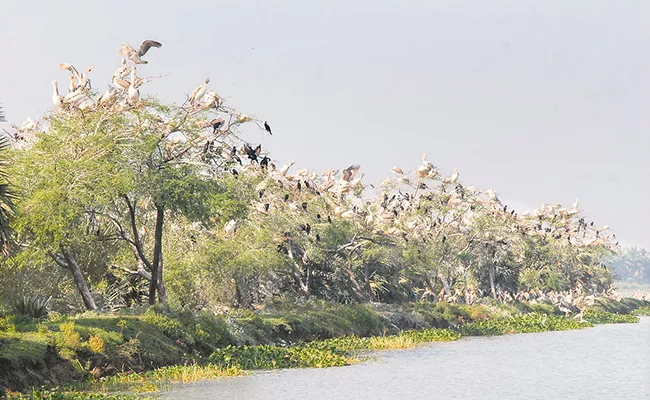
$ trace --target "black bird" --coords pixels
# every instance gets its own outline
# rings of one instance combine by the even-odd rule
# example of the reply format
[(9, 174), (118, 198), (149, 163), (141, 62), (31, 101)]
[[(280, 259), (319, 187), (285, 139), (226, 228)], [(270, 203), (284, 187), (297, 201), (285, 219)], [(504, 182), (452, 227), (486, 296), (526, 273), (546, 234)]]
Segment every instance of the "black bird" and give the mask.
[(443, 245), (445, 243), (447, 239), (446, 235), (443, 235), (442, 237), (442, 241)]
[(327, 219), (328, 223), (332, 223), (332, 220), (330, 216), (328, 215)]
[(285, 194), (284, 196), (284, 200), (285, 202), (288, 201), (289, 197), (289, 194)]
[(225, 122), (223, 119), (219, 118), (212, 120), (210, 123), (213, 129), (213, 134), (217, 134), (215, 133), (222, 127)]
[(321, 220), (321, 216), (320, 213), (317, 213), (316, 217), (318, 221), (319, 220), (320, 221)]
[(245, 143), (243, 147), (244, 152), (247, 154), (248, 158), (252, 161), (258, 161), (256, 151), (247, 143)]
[(267, 132), (271, 135), (272, 135), (271, 129), (268, 123), (267, 122), (266, 120), (264, 123), (264, 127)]
[(507, 211), (507, 207), (509, 206), (505, 205), (504, 204), (503, 211), (506, 212)]
[(309, 183), (307, 183), (309, 182), (305, 180), (304, 183), (307, 188), (311, 188)]
[(311, 231), (311, 226), (308, 222), (305, 226), (305, 232), (309, 235)]
[(511, 210), (511, 215), (514, 215), (515, 214), (515, 210), (513, 210), (515, 209)]
[(237, 170), (236, 169), (232, 169), (231, 172), (235, 177), (236, 179), (239, 174)]
[(319, 234), (318, 235), (317, 233), (315, 237), (317, 242), (320, 242), (321, 239)]
[(265, 203), (264, 206), (265, 212), (269, 212), (268, 211), (270, 207), (270, 204), (269, 203)]
[(308, 206), (307, 202), (303, 202), (301, 205), (303, 210), (306, 211), (307, 211), (307, 206)]
[(264, 188), (263, 190), (261, 190), (258, 192), (260, 200), (262, 198), (265, 192)]
[(594, 226), (594, 222), (592, 221), (590, 224), (590, 226), (594, 227), (592, 226)]
[(270, 159), (266, 156), (264, 156), (262, 160), (260, 162), (260, 166), (263, 167), (268, 167)]
[(192, 233), (190, 236), (190, 241), (191, 239), (192, 243), (196, 244), (197, 242), (197, 241), (194, 235)]
[(301, 191), (302, 186), (300, 181), (298, 181), (297, 184), (297, 190), (300, 191)]

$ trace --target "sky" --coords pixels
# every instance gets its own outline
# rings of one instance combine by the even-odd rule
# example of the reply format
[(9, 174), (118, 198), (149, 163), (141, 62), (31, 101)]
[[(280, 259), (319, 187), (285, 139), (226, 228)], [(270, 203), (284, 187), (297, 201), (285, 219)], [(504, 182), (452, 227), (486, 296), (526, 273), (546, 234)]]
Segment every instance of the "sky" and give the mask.
[(246, 138), (267, 148), (279, 165), (295, 159), (297, 168), (322, 170), (360, 164), (367, 180), (379, 183), (395, 165), (407, 171), (418, 167), (423, 153), (446, 175), (458, 167), (461, 182), (484, 189), (493, 188), (511, 209), (534, 209), (543, 203), (570, 206), (577, 197), (588, 219), (610, 226), (623, 245), (650, 246), (650, 1), (551, 0), (401, 1), (332, 0), (327, 2), (238, 0), (234, 1), (3, 1), (0, 17), (0, 101), (8, 121), (19, 125), (28, 116), (35, 119), (51, 108), (51, 79), (65, 82), (69, 74), (59, 71), (58, 63), (71, 62), (80, 70), (92, 65), (92, 87), (104, 90), (121, 61), (116, 52), (124, 41), (136, 47), (143, 39), (156, 39), (164, 45), (146, 54), (149, 64), (141, 67), (142, 75), (166, 75), (142, 87), (141, 93), (155, 95), (165, 101), (182, 103), (190, 91), (210, 76), (210, 86), (232, 106), (251, 116), (269, 121), (274, 133), (272, 137), (254, 129)]

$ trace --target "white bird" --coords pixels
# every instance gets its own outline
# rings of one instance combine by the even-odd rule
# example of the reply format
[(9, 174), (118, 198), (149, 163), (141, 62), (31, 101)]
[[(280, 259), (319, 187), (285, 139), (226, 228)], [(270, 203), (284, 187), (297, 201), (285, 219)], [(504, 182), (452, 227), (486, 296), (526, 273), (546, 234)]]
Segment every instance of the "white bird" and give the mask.
[(60, 65), (60, 69), (63, 70), (68, 70), (72, 75), (72, 79), (70, 80), (74, 80), (81, 81), (81, 76), (73, 65), (68, 63), (61, 63)]
[(339, 216), (344, 219), (350, 219), (354, 217), (354, 211), (350, 210), (348, 210), (344, 212)]
[(288, 171), (295, 163), (295, 161), (293, 160), (288, 164), (284, 165), (280, 168), (280, 172), (282, 176), (286, 176), (286, 175)]
[(579, 201), (577, 198), (573, 204), (573, 207), (572, 208), (576, 210), (578, 210), (579, 206)]
[(115, 98), (115, 92), (112, 90), (108, 89), (100, 96), (97, 102), (97, 103), (102, 105), (106, 105), (113, 101)]
[(86, 95), (82, 87), (78, 87), (75, 91), (69, 93), (63, 98), (63, 102), (67, 104), (73, 103), (72, 104), (80, 102)]
[(206, 101), (205, 108), (210, 108), (217, 104), (217, 108), (219, 104), (217, 103), (218, 97), (215, 91), (211, 89), (209, 90), (208, 90), (205, 96)]
[(422, 157), (422, 164), (418, 169), (418, 176), (422, 178), (424, 178), (429, 175), (429, 174), (433, 169), (433, 164), (426, 160), (426, 153), (424, 153)]
[(488, 198), (492, 201), (498, 201), (497, 194), (493, 189), (487, 189), (485, 193), (487, 194)]
[(93, 108), (94, 108), (94, 102), (90, 101), (91, 102), (86, 101), (78, 105), (78, 107), (81, 111), (85, 111), (90, 110)]
[(79, 80), (80, 80), (79, 86), (83, 88), (85, 88), (88, 82), (88, 78), (87, 76), (89, 72), (91, 72), (94, 67), (92, 65), (91, 67), (87, 68), (82, 74)]
[(197, 104), (202, 98), (206, 92), (207, 88), (207, 84), (210, 82), (210, 78), (206, 78), (203, 84), (199, 86), (192, 91), (189, 96), (189, 102), (193, 105)]
[(33, 129), (36, 127), (36, 123), (29, 117), (27, 117), (27, 119), (22, 123), (20, 128), (19, 131), (23, 132), (32, 130)]
[(136, 71), (135, 66), (131, 71), (131, 81), (128, 90), (128, 100), (131, 105), (133, 105), (137, 103), (139, 99), (139, 91), (136, 86)]
[(52, 100), (56, 108), (60, 108), (63, 107), (63, 96), (59, 95), (58, 82), (55, 78), (52, 82), (53, 89)]
[(124, 42), (118, 51), (117, 55), (124, 58), (127, 58), (134, 62), (134, 64), (147, 64), (148, 62), (139, 58), (144, 56), (151, 47), (155, 47), (158, 48), (162, 47), (162, 43), (152, 40), (144, 40), (140, 45), (137, 51), (132, 47)]
[(227, 234), (230, 234), (235, 232), (237, 228), (237, 221), (233, 219), (232, 219), (225, 224), (224, 229)]
[(453, 184), (457, 183), (457, 182), (459, 178), (459, 173), (457, 169), (455, 168), (454, 167), (454, 172), (449, 178), (445, 179), (443, 183), (449, 183)]
[(113, 75), (113, 78), (122, 79), (129, 75), (130, 71), (130, 68), (128, 67), (126, 59), (122, 59), (122, 62), (121, 67), (116, 70)]

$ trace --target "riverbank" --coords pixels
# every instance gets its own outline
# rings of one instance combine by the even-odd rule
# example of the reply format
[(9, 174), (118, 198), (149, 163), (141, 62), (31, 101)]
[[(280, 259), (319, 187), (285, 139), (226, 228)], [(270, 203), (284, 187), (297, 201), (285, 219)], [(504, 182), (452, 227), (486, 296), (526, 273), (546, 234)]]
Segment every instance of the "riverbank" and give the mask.
[(106, 391), (155, 391), (166, 383), (183, 382), (242, 374), (243, 370), (300, 367), (324, 367), (356, 363), (360, 351), (379, 349), (411, 347), (423, 342), (442, 340), (456, 340), (462, 336), (486, 335), (586, 328), (593, 323), (634, 322), (633, 311), (647, 312), (650, 303), (632, 299), (623, 299), (619, 302), (602, 298), (591, 310), (584, 313), (585, 322), (566, 317), (550, 304), (498, 303), (490, 301), (472, 306), (442, 303), (418, 303), (402, 305), (360, 305), (346, 306), (325, 302), (277, 303), (257, 312), (239, 311), (223, 317), (205, 313), (172, 312), (153, 307), (143, 314), (103, 315), (83, 314), (73, 318), (53, 315), (44, 321), (10, 318), (3, 319), (0, 335), (0, 386), (13, 391), (28, 391), (31, 387), (64, 385), (73, 381), (85, 383), (76, 385), (77, 389)]

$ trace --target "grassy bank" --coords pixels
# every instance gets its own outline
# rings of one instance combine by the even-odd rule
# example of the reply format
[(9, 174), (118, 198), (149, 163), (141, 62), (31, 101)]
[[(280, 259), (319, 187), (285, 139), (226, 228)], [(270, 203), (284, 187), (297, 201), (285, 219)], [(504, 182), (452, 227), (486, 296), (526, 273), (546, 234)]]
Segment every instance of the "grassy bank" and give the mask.
[[(153, 392), (168, 384), (237, 375), (244, 370), (281, 368), (341, 366), (357, 362), (359, 352), (384, 349), (408, 348), (424, 342), (458, 340), (461, 336), (509, 334), (585, 328), (597, 323), (638, 322), (632, 312), (647, 313), (650, 303), (631, 299), (618, 302), (600, 298), (596, 305), (584, 314), (585, 321), (565, 317), (550, 304), (503, 304), (490, 301), (472, 306), (441, 303), (418, 303), (402, 305), (350, 306), (317, 301), (298, 304), (290, 302), (276, 303), (258, 312), (236, 312), (226, 316), (216, 316), (206, 313), (173, 312), (154, 307), (143, 314), (106, 315), (86, 314), (70, 317), (51, 314), (47, 320), (7, 317), (0, 320), (0, 386), (16, 392), (43, 385), (54, 386), (73, 381), (82, 382), (77, 388), (105, 393), (111, 391)], [(69, 395), (83, 397), (55, 397), (50, 393), (25, 398), (84, 398), (82, 394)]]

